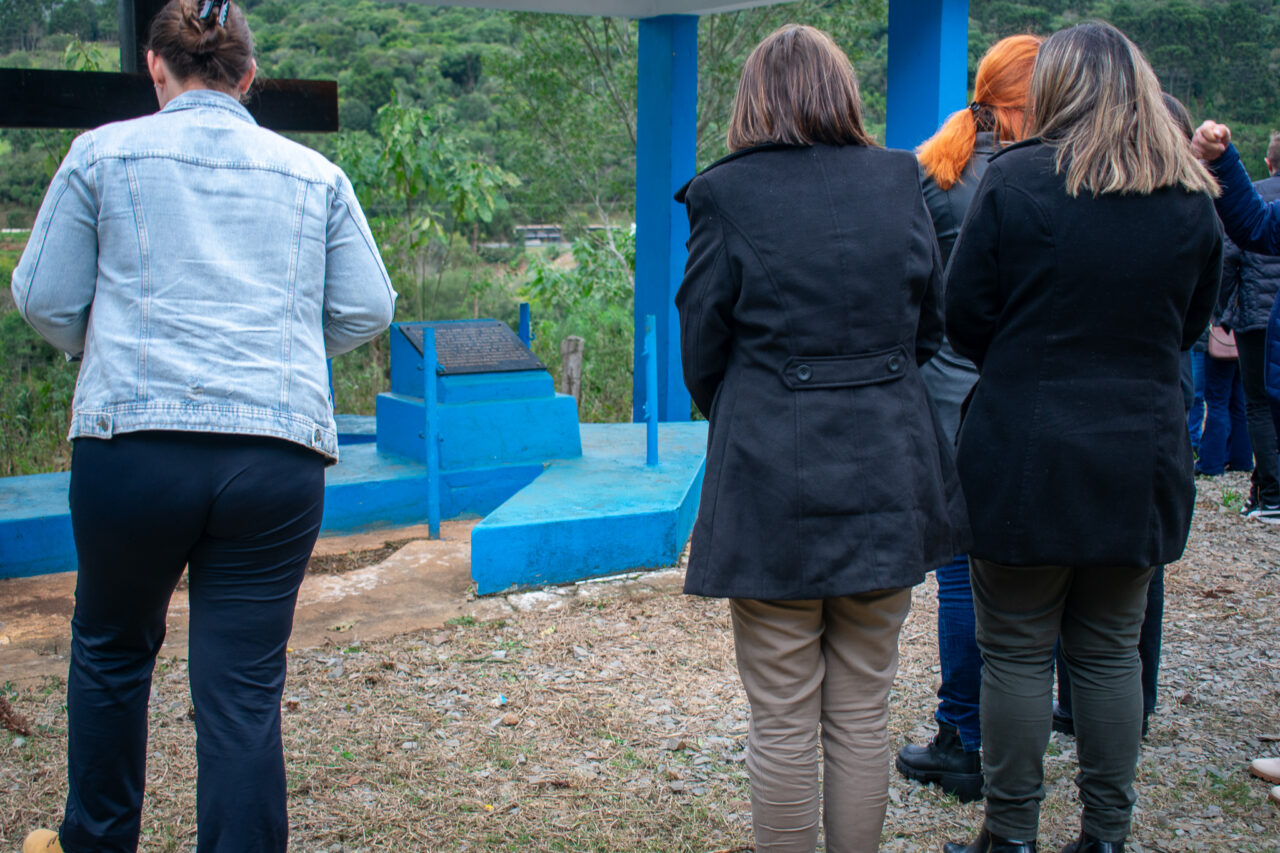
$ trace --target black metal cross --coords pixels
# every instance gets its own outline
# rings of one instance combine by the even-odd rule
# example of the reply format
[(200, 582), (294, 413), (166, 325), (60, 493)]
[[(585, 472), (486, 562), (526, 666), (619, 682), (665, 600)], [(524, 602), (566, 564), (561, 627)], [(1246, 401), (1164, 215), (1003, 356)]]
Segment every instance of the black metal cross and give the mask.
[[(118, 0), (121, 72), (87, 72), (0, 68), (0, 90), (6, 94), (0, 101), (0, 127), (47, 128), (91, 128), (106, 123), (155, 113), (157, 105), (150, 77), (144, 72), (141, 52), (152, 17), (161, 9), (167, 0)], [(330, 132), (338, 130), (337, 85), (335, 81), (270, 79), (256, 82), (245, 105), (260, 125), (277, 131)]]

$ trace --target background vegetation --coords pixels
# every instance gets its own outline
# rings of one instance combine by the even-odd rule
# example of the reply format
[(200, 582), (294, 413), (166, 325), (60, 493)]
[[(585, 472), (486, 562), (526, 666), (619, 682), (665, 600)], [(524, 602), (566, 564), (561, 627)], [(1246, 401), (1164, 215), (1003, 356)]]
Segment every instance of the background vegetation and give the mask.
[[(338, 80), (341, 133), (298, 137), (342, 165), (354, 179), (400, 294), (398, 320), (495, 316), (514, 325), (519, 301), (532, 302), (536, 351), (557, 374), (560, 339), (571, 333), (585, 337), (583, 420), (626, 420), (630, 418), (632, 241), (637, 26), (632, 20), (510, 13), (364, 0), (243, 0), (257, 43), (260, 74)], [(1146, 52), (1168, 90), (1183, 100), (1197, 120), (1208, 116), (1230, 123), (1248, 167), (1259, 175), (1270, 129), (1280, 125), (1280, 87), (1277, 72), (1280, 5), (1234, 0), (971, 0), (970, 71), (990, 43), (1013, 32), (1047, 32), (1093, 16), (1121, 26)], [(830, 30), (858, 67), (870, 128), (883, 137), (887, 25), (885, 0), (802, 0), (791, 4), (705, 17), (700, 24), (699, 165), (724, 154), (723, 136), (738, 69), (750, 48), (771, 29), (791, 19)], [(0, 475), (58, 469), (66, 466), (65, 432), (75, 368), (33, 335), (0, 296)], [(117, 68), (116, 6), (108, 0), (4, 0), (0, 4), (0, 67)], [(0, 133), (0, 227), (27, 228), (71, 133), (7, 129)], [(387, 386), (386, 336), (335, 362), (335, 395), (338, 411), (370, 413), (376, 392)], [(528, 250), (510, 244), (519, 223), (559, 223), (574, 245), (568, 249)], [(0, 241), (0, 281), (6, 281), (26, 236), (7, 232)]]

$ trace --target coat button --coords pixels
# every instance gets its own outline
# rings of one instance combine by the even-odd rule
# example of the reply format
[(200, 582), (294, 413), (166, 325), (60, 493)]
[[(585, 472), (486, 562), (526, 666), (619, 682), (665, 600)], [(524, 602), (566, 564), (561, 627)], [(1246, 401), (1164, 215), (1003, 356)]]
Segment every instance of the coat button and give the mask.
[(810, 366), (806, 364), (801, 364), (796, 369), (796, 376), (801, 381), (808, 381), (812, 376), (812, 371)]
[(902, 368), (901, 360), (897, 355), (890, 357), (887, 363), (887, 367), (890, 372), (898, 372)]

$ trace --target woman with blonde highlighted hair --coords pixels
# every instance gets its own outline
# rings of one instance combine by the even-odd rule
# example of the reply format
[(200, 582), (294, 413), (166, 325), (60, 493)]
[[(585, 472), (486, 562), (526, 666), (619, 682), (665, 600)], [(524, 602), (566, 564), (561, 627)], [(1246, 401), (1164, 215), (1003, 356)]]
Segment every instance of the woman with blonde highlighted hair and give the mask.
[(962, 425), (957, 458), (972, 525), (971, 578), (982, 659), (981, 718), (986, 805), (985, 823), (974, 843), (946, 845), (946, 853), (1035, 853), (1040, 801), (1044, 795), (1042, 760), (1051, 727), (1054, 642), (1059, 638), (1071, 685), (1082, 811), (1080, 834), (1063, 853), (1120, 853), (1129, 834), (1143, 713), (1138, 644), (1153, 567), (1177, 560), (1185, 547), (1194, 500), (1191, 451), (1180, 384), (1180, 350), (1190, 349), (1210, 319), (1222, 267), (1222, 238), (1212, 199), (1218, 189), (1163, 103), (1157, 78), (1137, 47), (1108, 23), (1085, 23), (1049, 36), (1039, 50), (1031, 83), (1030, 138), (995, 155), (970, 207), (949, 264), (946, 298), (947, 332), (956, 350), (977, 364), (980, 374)]
[[(1034, 61), (1042, 40), (1034, 35), (1015, 35), (996, 42), (981, 59), (976, 73), (973, 101), (968, 108), (954, 113), (919, 150), (923, 194), (935, 228), (944, 265), (948, 261), (961, 224), (991, 158), (1001, 146), (1022, 139), (1026, 128), (1026, 104)], [(965, 802), (980, 799), (982, 784), (979, 714), (981, 659), (977, 645), (967, 555), (961, 554), (935, 572), (938, 585), (938, 643), (941, 674), (935, 718), (939, 727), (936, 736), (925, 746), (910, 744), (899, 750), (895, 765), (905, 777), (940, 787)], [(979, 376), (972, 362), (957, 354), (945, 337), (938, 353), (920, 370), (948, 437), (953, 441), (958, 431), (962, 404)]]
[(876, 147), (864, 129), (853, 67), (826, 33), (790, 24), (758, 44), (744, 66), (727, 138), (733, 153), (695, 177), (676, 197), (687, 205), (691, 232), (685, 277), (677, 295), (685, 382), (709, 424), (706, 471), (684, 590), (691, 594), (729, 598), (738, 667), (751, 709), (747, 756), (756, 851), (767, 853), (813, 853), (822, 812), (827, 852), (858, 853), (877, 850), (888, 799), (887, 701), (897, 667), (899, 631), (910, 607), (911, 587), (968, 544), (952, 453), (917, 369), (937, 351), (942, 335), (939, 305), (942, 266), (911, 154)]

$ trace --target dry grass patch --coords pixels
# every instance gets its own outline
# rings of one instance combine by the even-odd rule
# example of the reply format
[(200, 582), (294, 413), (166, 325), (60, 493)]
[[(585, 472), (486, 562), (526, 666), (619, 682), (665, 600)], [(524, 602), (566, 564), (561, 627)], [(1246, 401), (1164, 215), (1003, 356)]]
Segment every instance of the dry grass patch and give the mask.
[[(750, 825), (744, 762), (747, 709), (735, 671), (726, 605), (641, 586), (592, 584), (570, 589), (538, 609), (487, 622), (462, 617), (444, 629), (380, 642), (293, 652), (283, 708), (294, 850), (303, 851), (722, 851), (750, 849)], [(1280, 596), (1280, 527), (1242, 522), (1229, 507), (1247, 485), (1239, 476), (1204, 482), (1187, 558), (1169, 569), (1160, 704), (1139, 766), (1139, 806), (1131, 851), (1280, 850), (1280, 820), (1266, 799), (1267, 785), (1248, 777), (1244, 765), (1257, 754), (1280, 754), (1280, 648), (1276, 642)], [(65, 792), (64, 684), (53, 679), (39, 685), (5, 686), (2, 695), (37, 728), (34, 736), (0, 735), (0, 849), (15, 849), (25, 831), (58, 815)], [(194, 736), (184, 661), (166, 661), (154, 678), (144, 851), (191, 850), (194, 842)], [(891, 703), (892, 746), (930, 736), (938, 675), (932, 581), (919, 589), (903, 635), (901, 672)], [(966, 839), (981, 822), (981, 806), (960, 804), (893, 774), (883, 850), (938, 850), (944, 840)], [(1055, 851), (1078, 831), (1073, 740), (1054, 735), (1046, 761), (1048, 795), (1042, 819), (1041, 848)]]

